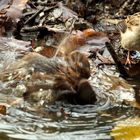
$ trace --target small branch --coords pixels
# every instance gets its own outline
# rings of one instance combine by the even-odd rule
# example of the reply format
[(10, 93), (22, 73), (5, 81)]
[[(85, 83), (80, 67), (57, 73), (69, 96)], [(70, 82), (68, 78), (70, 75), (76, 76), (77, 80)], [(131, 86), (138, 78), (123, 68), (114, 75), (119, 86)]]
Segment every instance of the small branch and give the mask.
[(51, 28), (47, 26), (31, 26), (33, 27), (28, 27), (22, 28), (21, 32), (23, 33), (26, 32), (37, 32), (42, 31), (46, 32), (44, 31), (48, 32), (61, 33), (67, 33), (67, 31), (65, 30), (58, 29), (54, 28), (56, 29), (52, 28)]
[(129, 76), (124, 67), (118, 58), (114, 50), (112, 45), (110, 44), (112, 43), (106, 42), (106, 46), (111, 55), (113, 59), (116, 64), (118, 70), (122, 78), (123, 77), (124, 78), (129, 77)]
[(35, 17), (41, 13), (44, 9), (44, 7), (40, 9), (34, 14), (26, 21), (25, 21), (24, 25), (25, 23), (25, 25), (30, 22), (34, 19), (35, 19)]

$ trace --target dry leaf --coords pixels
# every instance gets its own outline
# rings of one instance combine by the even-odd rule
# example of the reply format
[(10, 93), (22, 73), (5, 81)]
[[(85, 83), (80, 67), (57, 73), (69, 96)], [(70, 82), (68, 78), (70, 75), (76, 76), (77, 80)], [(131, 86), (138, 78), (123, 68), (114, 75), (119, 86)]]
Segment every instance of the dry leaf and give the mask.
[(60, 44), (58, 48), (59, 48), (59, 50), (62, 54), (66, 54), (66, 55), (75, 50), (80, 50), (80, 51), (85, 53), (90, 51), (92, 48), (99, 47), (99, 46), (103, 47), (105, 46), (105, 42), (109, 40), (105, 33), (101, 32), (96, 32), (95, 30), (91, 29), (87, 29), (83, 31), (84, 32), (77, 30), (79, 31), (73, 31), (72, 34), (64, 38), (64, 39)]
[(0, 105), (0, 114), (5, 115), (6, 115), (6, 106), (4, 105)]
[(106, 34), (102, 32), (96, 32), (94, 29), (90, 28), (88, 29), (83, 30), (83, 33), (86, 38), (93, 37), (93, 36), (98, 37), (102, 37), (106, 36)]

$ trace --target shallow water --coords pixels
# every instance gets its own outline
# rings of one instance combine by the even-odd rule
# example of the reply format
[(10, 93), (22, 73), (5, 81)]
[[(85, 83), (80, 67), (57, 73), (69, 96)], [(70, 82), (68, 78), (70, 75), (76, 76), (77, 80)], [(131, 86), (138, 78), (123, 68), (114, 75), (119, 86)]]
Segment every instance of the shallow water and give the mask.
[[(25, 102), (24, 106), (15, 106), (17, 107), (12, 106), (8, 107), (7, 115), (1, 115), (0, 126), (0, 140), (56, 140), (79, 140), (77, 139), (83, 140), (87, 139), (88, 140), (108, 140), (112, 139), (110, 133), (112, 129), (116, 123), (122, 120), (126, 120), (128, 118), (139, 115), (138, 110), (133, 108), (134, 107), (129, 107), (125, 105), (115, 106), (110, 106), (108, 105), (104, 107), (97, 105), (83, 105), (85, 106), (77, 105), (63, 104), (58, 102), (54, 105), (43, 107), (36, 109), (34, 109), (30, 106), (27, 107)], [(4, 95), (6, 100), (9, 98)]]
[[(49, 105), (39, 106), (41, 102), (37, 104), (30, 104), (22, 99), (22, 97), (17, 97), (14, 92), (10, 93), (5, 92), (0, 94), (0, 103), (5, 104), (7, 108), (7, 115), (1, 115), (0, 124), (0, 140), (60, 140), (86, 140), (84, 139), (91, 140), (108, 140), (113, 139), (110, 134), (112, 130), (116, 125), (116, 124), (129, 118), (132, 118), (140, 115), (139, 110), (134, 108), (129, 105), (126, 105), (121, 102), (125, 99), (128, 100), (134, 97), (128, 95), (133, 92), (132, 87), (124, 83), (123, 79), (118, 79), (117, 76), (112, 78), (115, 78), (115, 82), (113, 82), (114, 79), (105, 75), (100, 71), (95, 77), (90, 78), (91, 84), (98, 94), (99, 98), (102, 97), (95, 105), (76, 105), (66, 104), (61, 102), (57, 102), (53, 105)], [(1, 83), (2, 88), (3, 84)], [(106, 73), (108, 72), (106, 69)], [(12, 103), (15, 101), (16, 103)], [(110, 88), (113, 87), (113, 89)]]
[[(3, 93), (0, 93), (0, 103), (6, 105), (7, 109), (7, 115), (0, 115), (0, 140), (86, 140), (84, 139), (91, 140), (108, 140), (113, 139), (110, 134), (113, 128), (121, 121), (127, 120), (128, 118), (132, 118), (140, 115), (139, 110), (134, 108), (129, 105), (122, 104), (123, 100), (128, 100), (133, 98), (133, 89), (122, 80), (124, 79), (120, 79), (116, 73), (116, 69), (112, 67), (111, 71), (107, 68), (104, 67), (104, 71), (102, 70), (98, 70), (98, 73), (92, 77), (90, 79), (91, 84), (95, 90), (101, 100), (100, 100), (94, 105), (76, 105), (66, 104), (58, 102), (56, 104), (48, 106), (47, 105), (38, 107), (38, 105), (33, 106), (22, 99), (21, 94), (19, 98), (18, 92), (8, 93), (13, 90), (7, 90)], [(0, 87), (1, 89), (5, 87), (4, 83), (0, 82)], [(13, 104), (14, 100), (19, 102), (17, 104)]]

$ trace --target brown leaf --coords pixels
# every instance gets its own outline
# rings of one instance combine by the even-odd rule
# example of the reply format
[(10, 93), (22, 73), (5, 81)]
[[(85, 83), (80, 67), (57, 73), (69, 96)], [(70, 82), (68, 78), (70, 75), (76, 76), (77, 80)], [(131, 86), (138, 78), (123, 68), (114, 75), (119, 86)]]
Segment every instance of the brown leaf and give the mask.
[(87, 29), (83, 31), (84, 32), (77, 30), (79, 31), (73, 31), (71, 35), (70, 35), (65, 38), (64, 39), (60, 44), (59, 46), (59, 50), (61, 53), (66, 55), (75, 50), (80, 50), (82, 52), (86, 53), (93, 49), (94, 47), (94, 49), (98, 47), (102, 48), (103, 47), (105, 46), (105, 42), (109, 40), (105, 33), (101, 32), (96, 32), (95, 30), (91, 29)]
[(6, 115), (6, 106), (4, 105), (0, 105), (0, 114), (5, 115)]

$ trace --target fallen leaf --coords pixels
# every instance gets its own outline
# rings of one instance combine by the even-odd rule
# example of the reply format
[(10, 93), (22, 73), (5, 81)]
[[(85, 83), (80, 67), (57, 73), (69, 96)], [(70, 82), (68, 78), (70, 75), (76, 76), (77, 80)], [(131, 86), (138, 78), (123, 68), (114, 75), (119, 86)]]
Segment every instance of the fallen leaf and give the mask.
[(0, 114), (5, 115), (6, 115), (6, 106), (4, 105), (0, 105)]
[(105, 42), (109, 41), (109, 40), (105, 33), (101, 32), (96, 32), (95, 30), (91, 29), (87, 29), (83, 31), (74, 31), (69, 35), (63, 39), (63, 40), (60, 44), (58, 48), (61, 53), (66, 55), (75, 50), (79, 50), (83, 53), (86, 53), (92, 50), (93, 49), (97, 48), (101, 48), (105, 47)]
[(93, 37), (93, 36), (97, 37), (101, 37), (106, 36), (106, 34), (102, 32), (97, 32), (93, 29), (92, 28), (88, 28), (88, 29), (83, 30), (83, 33), (86, 38)]

